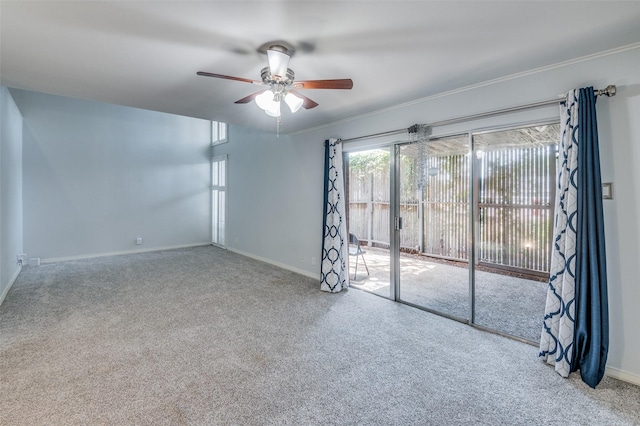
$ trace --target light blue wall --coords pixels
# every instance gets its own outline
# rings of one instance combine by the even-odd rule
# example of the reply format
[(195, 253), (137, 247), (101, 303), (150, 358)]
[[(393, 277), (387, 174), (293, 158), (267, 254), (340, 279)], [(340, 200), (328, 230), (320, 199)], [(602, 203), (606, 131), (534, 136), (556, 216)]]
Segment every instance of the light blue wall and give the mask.
[[(31, 257), (40, 257), (44, 260), (210, 243), (210, 121), (26, 91), (9, 89), (24, 118), (24, 248)], [(143, 237), (143, 246), (134, 244), (137, 237)]]
[(20, 267), (16, 263), (16, 255), (23, 252), (23, 221), (22, 178), (22, 117), (11, 96), (5, 87), (0, 86), (0, 305), (4, 299), (10, 287), (20, 271)]
[(276, 137), (274, 120), (274, 132), (261, 132), (239, 126), (230, 126), (229, 133), (230, 142), (214, 147), (214, 155), (228, 154), (228, 201), (227, 246), (231, 250), (271, 262), (313, 277), (318, 276), (317, 268), (311, 264), (312, 257), (320, 258), (320, 243), (310, 248), (310, 243), (318, 241), (322, 226), (314, 219), (322, 207), (322, 199), (317, 196), (323, 192), (322, 182), (317, 175), (318, 170), (322, 173), (323, 144), (306, 144), (294, 143), (291, 137), (284, 135)]
[[(604, 202), (609, 289), (611, 343), (608, 362), (609, 374), (640, 384), (640, 339), (636, 330), (640, 321), (640, 310), (636, 307), (640, 299), (640, 263), (638, 259), (640, 244), (640, 170), (636, 166), (640, 159), (640, 44), (622, 49), (521, 74), (429, 98), (310, 131), (277, 139), (273, 136), (238, 130), (227, 147), (216, 147), (216, 152), (228, 152), (230, 172), (229, 197), (229, 246), (303, 271), (311, 276), (319, 276), (319, 266), (311, 266), (310, 256), (319, 256), (321, 240), (323, 173), (323, 140), (333, 136), (347, 138), (404, 128), (416, 123), (427, 123), (552, 99), (572, 88), (590, 86), (601, 88), (614, 83), (619, 88), (616, 98), (598, 98), (599, 131), (603, 182), (614, 182), (614, 199)], [(559, 118), (558, 108), (554, 106), (434, 129), (434, 136), (489, 127)], [(395, 136), (387, 138), (386, 142), (404, 138)], [(380, 143), (379, 139), (367, 143)]]

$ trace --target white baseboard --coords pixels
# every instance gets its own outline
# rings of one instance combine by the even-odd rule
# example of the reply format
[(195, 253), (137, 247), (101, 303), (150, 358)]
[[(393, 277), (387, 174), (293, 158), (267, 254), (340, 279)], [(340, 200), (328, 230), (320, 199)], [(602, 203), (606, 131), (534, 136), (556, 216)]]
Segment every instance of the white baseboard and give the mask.
[(611, 367), (605, 367), (605, 374), (610, 377), (614, 378), (633, 384), (640, 386), (640, 376), (635, 374), (630, 373)]
[(53, 258), (47, 258), (41, 259), (41, 263), (51, 263), (74, 260), (86, 259), (110, 256), (148, 252), (168, 250), (211, 245), (211, 242), (200, 242), (202, 243), (197, 243), (181, 245), (158, 247), (141, 249), (137, 249), (113, 252), (100, 253), (94, 254), (73, 256)]
[(233, 248), (227, 247), (227, 251), (228, 250), (237, 254), (267, 263), (299, 274), (310, 278), (320, 280), (319, 274), (315, 274), (311, 272), (288, 265), (283, 263), (277, 262), (271, 259), (266, 258), (259, 256)]
[(3, 303), (9, 291), (12, 287), (16, 280), (22, 269), (22, 265), (19, 265), (16, 271), (13, 276), (9, 281), (8, 285), (0, 295), (0, 306)]

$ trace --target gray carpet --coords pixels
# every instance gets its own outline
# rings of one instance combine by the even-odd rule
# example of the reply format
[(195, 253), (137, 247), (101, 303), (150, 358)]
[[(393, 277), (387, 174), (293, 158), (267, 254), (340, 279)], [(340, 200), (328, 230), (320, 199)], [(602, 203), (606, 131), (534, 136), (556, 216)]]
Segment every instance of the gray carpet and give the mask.
[(317, 281), (213, 247), (194, 248), (91, 259), (24, 268), (0, 309), (0, 425), (146, 424), (213, 424), (230, 425), (291, 424), (295, 425), (336, 424), (392, 425), (397, 424), (516, 424), (623, 425), (640, 424), (640, 388), (607, 377), (595, 391), (584, 385), (576, 374), (565, 380), (537, 359), (536, 348), (354, 289), (335, 295), (320, 292)]

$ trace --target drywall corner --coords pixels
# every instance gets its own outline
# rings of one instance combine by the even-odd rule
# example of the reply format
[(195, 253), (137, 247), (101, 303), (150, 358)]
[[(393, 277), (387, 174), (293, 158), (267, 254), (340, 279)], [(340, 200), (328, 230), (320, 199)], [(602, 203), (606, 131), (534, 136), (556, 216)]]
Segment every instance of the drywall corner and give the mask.
[(23, 217), (22, 184), (22, 117), (14, 101), (6, 87), (0, 87), (0, 305), (22, 269), (16, 262), (16, 254), (23, 252)]

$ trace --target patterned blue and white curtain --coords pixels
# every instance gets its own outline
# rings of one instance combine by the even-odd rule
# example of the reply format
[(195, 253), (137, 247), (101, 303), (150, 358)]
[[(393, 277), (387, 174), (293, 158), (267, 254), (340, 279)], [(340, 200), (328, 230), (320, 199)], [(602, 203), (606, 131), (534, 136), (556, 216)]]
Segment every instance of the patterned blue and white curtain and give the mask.
[(346, 238), (346, 223), (342, 151), (341, 143), (336, 139), (331, 139), (325, 142), (324, 204), (323, 237), (321, 272), (321, 290), (334, 293), (349, 287), (349, 282), (347, 261), (348, 255), (348, 244)]
[(591, 387), (595, 387), (603, 377), (608, 351), (608, 306), (602, 198), (596, 114), (595, 107), (596, 98), (593, 87), (570, 91), (561, 109), (562, 134), (560, 143), (552, 259), (544, 321), (540, 345), (540, 357), (553, 366), (561, 376), (566, 377), (573, 371), (580, 370), (582, 379)]

